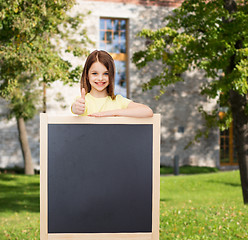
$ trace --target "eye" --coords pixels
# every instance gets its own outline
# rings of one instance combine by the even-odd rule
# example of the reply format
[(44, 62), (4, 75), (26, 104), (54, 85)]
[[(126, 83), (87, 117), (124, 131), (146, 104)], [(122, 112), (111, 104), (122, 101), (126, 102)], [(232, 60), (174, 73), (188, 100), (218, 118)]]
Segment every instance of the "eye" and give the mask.
[(97, 75), (97, 73), (96, 72), (92, 72), (92, 75)]
[(109, 73), (107, 72), (105, 73), (103, 74), (105, 75), (109, 75)]

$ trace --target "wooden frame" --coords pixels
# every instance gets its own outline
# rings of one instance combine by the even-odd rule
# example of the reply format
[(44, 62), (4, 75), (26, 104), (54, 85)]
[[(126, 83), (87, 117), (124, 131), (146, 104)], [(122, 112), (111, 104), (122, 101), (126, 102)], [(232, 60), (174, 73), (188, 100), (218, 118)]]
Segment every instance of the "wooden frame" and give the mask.
[[(40, 117), (40, 182), (40, 239), (45, 240), (71, 239), (84, 240), (119, 240), (123, 239), (134, 240), (159, 240), (159, 211), (160, 189), (160, 115), (156, 114), (151, 118), (128, 118), (122, 117), (100, 118), (69, 116), (49, 116), (41, 112)], [(153, 152), (152, 197), (152, 232), (144, 233), (48, 233), (48, 140), (48, 124), (153, 124)]]

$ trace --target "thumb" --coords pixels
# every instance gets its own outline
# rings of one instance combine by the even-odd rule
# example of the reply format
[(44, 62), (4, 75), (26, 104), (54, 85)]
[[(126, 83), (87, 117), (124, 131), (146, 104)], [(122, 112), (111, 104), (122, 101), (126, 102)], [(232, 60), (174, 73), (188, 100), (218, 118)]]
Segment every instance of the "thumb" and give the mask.
[(85, 90), (86, 89), (82, 88), (81, 92), (81, 96), (85, 101)]

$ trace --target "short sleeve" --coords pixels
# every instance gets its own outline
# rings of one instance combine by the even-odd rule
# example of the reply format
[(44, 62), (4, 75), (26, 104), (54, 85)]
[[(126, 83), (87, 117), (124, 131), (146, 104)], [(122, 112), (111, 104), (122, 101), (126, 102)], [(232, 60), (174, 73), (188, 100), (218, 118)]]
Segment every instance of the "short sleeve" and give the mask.
[(133, 101), (120, 95), (117, 95), (116, 97), (116, 101), (120, 104), (122, 109), (123, 109), (127, 108), (130, 102), (131, 102)]

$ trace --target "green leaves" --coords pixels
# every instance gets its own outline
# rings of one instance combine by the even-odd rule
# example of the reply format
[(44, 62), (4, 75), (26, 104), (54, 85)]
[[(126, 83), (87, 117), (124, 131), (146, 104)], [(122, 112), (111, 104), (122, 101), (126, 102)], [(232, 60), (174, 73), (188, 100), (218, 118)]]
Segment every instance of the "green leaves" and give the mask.
[[(80, 14), (74, 17), (66, 15), (76, 1), (72, 0), (58, 0), (54, 1), (42, 0), (0, 0), (0, 51), (1, 55), (0, 60), (0, 96), (8, 99), (11, 103), (10, 107), (11, 113), (22, 115), (25, 119), (32, 118), (34, 109), (40, 99), (35, 98), (33, 93), (41, 87), (43, 81), (48, 85), (53, 82), (59, 80), (67, 84), (75, 82), (80, 76), (79, 67), (73, 65), (64, 58), (65, 50), (74, 56), (79, 57), (88, 54), (87, 46), (94, 43), (88, 37), (85, 29), (81, 28), (85, 16), (88, 14)], [(23, 75), (29, 82), (23, 81)], [(32, 89), (28, 88), (32, 85)]]
[[(202, 87), (202, 93), (211, 98), (215, 99), (221, 92), (228, 96), (230, 91), (234, 90), (238, 92), (242, 95), (247, 95), (248, 89), (248, 69), (248, 7), (247, 2), (240, 3), (235, 0), (232, 6), (227, 7), (223, 1), (215, 0), (208, 1), (200, 0), (189, 0), (182, 3), (181, 7), (175, 9), (171, 15), (165, 18), (168, 26), (154, 31), (146, 29), (142, 31), (138, 36), (146, 39), (147, 44), (146, 49), (135, 53), (133, 57), (133, 61), (139, 69), (154, 61), (160, 61), (163, 67), (163, 71), (144, 85), (144, 89), (149, 89), (158, 84), (161, 88), (160, 94), (164, 92), (164, 88), (170, 84), (174, 83), (181, 80), (180, 74), (186, 71), (190, 71), (196, 69), (203, 69), (207, 78), (213, 79)], [(229, 107), (229, 99), (225, 101), (225, 107)], [(226, 119), (225, 127), (230, 121)], [(221, 124), (220, 120), (215, 120)]]

